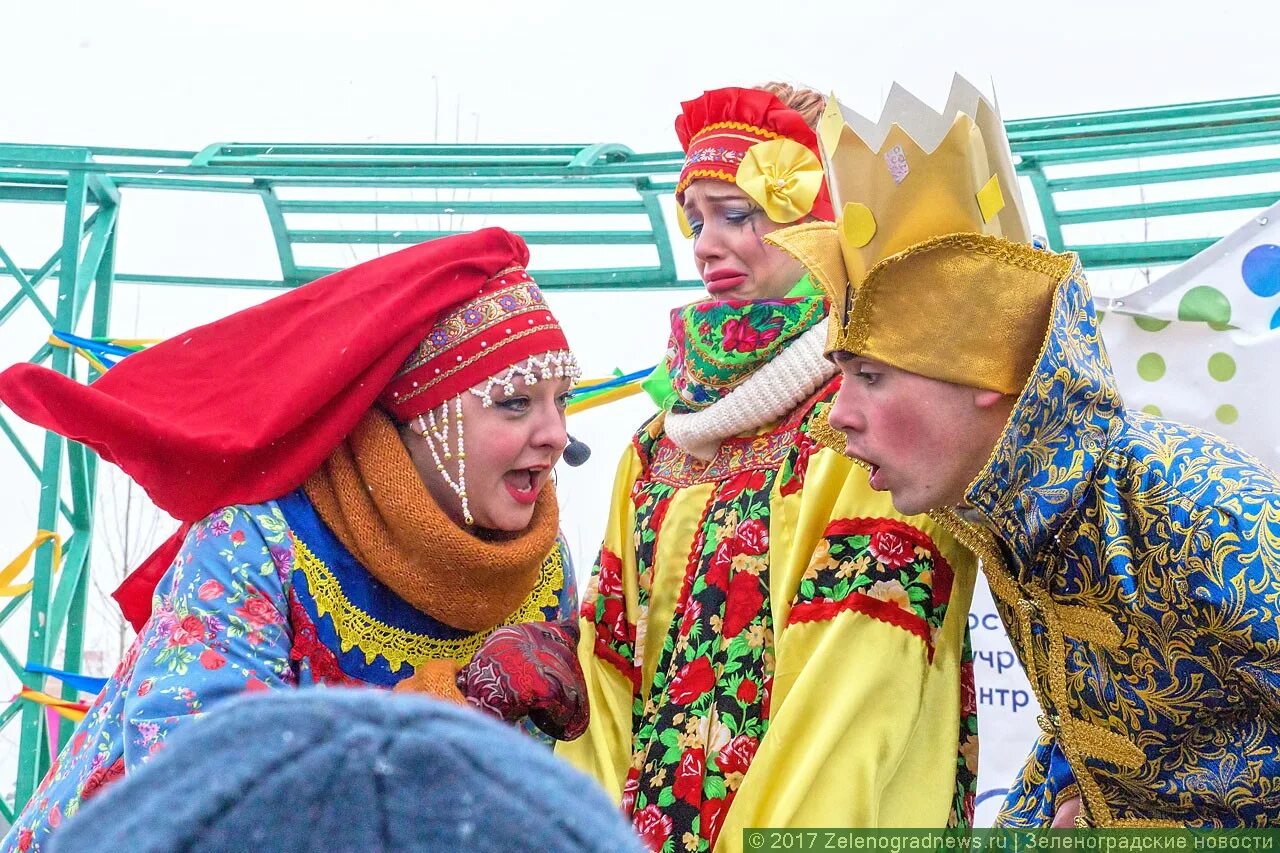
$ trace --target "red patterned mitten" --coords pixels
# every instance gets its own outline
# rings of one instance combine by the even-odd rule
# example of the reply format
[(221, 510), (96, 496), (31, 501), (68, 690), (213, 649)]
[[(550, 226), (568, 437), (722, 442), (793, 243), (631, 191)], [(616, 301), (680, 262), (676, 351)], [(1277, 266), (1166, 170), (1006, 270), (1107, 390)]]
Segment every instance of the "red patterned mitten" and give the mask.
[(509, 722), (515, 722), (526, 716), (541, 730), (556, 740), (574, 740), (584, 732), (589, 722), (589, 711), (585, 681), (578, 659), (576, 648), (580, 633), (576, 619), (549, 623), (527, 623), (499, 628), (491, 634), (469, 663), (458, 672), (457, 686), (471, 705)]

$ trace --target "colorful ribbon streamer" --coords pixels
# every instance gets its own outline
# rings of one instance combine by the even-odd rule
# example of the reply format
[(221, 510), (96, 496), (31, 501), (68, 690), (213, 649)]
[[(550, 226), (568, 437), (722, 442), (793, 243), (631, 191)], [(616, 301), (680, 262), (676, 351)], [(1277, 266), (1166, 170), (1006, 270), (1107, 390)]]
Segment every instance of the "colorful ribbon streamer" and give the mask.
[(41, 691), (31, 689), (24, 686), (10, 701), (22, 700), (31, 702), (53, 710), (63, 717), (76, 723), (80, 722), (85, 716), (90, 707), (87, 703), (66, 701)]
[(119, 359), (139, 351), (159, 341), (156, 339), (92, 338), (86, 338), (67, 332), (54, 330), (48, 339), (50, 344), (62, 348), (69, 348), (86, 359), (97, 370), (102, 373), (117, 363)]
[(115, 362), (109, 359), (101, 360), (88, 349), (74, 344), (63, 337), (63, 333), (55, 332), (49, 336), (48, 343), (53, 346), (61, 348), (68, 348), (88, 361), (92, 367), (101, 373), (106, 372), (109, 367), (113, 366)]
[(576, 400), (567, 407), (566, 413), (570, 415), (578, 413), (641, 393), (643, 389), (637, 382), (627, 385), (606, 390), (588, 399)]
[(28, 673), (48, 675), (55, 678), (81, 692), (96, 695), (103, 689), (109, 679), (90, 676), (35, 664), (28, 662), (24, 668)]
[(642, 380), (651, 374), (655, 368), (651, 367), (646, 369), (623, 375), (617, 372), (615, 376), (602, 379), (582, 380), (570, 392), (570, 396), (576, 398), (591, 395), (617, 387), (631, 384)]
[(14, 597), (27, 593), (33, 587), (33, 580), (20, 584), (13, 584), (14, 580), (31, 559), (38, 548), (50, 540), (53, 544), (53, 565), (55, 573), (61, 566), (61, 554), (62, 540), (58, 533), (40, 529), (30, 545), (5, 567), (0, 570), (0, 597)]

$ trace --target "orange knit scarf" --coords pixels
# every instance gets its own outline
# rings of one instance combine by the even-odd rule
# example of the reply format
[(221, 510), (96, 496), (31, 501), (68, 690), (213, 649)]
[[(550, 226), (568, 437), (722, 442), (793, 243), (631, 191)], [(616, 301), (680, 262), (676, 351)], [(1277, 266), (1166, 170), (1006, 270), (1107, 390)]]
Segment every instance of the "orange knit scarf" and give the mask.
[(534, 589), (543, 561), (554, 546), (558, 522), (558, 505), (550, 483), (538, 498), (530, 527), (513, 538), (496, 541), (482, 540), (450, 519), (430, 495), (387, 413), (373, 408), (303, 486), (319, 515), (353, 556), (375, 577), (412, 606), (451, 627), (474, 632), (492, 628), (511, 615)]

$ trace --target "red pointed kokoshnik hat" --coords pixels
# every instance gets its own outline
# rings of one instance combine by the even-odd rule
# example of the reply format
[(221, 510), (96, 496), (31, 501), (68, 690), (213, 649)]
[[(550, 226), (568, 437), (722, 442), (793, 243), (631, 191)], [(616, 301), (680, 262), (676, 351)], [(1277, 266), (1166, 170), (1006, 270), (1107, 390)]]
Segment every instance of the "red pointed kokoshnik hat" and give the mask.
[(44, 367), (19, 363), (0, 373), (0, 400), (25, 420), (86, 445), (137, 481), (155, 503), (184, 525), (131, 575), (113, 595), (137, 629), (149, 618), (153, 589), (176, 555), (187, 527), (222, 506), (264, 502), (298, 488), (345, 438), (373, 405), (381, 405), (401, 424), (473, 387), (528, 361), (576, 374), (565, 336), (526, 270), (529, 252), (522, 238), (496, 227), (417, 245), (340, 271), (228, 317), (175, 336), (127, 358), (88, 386)]

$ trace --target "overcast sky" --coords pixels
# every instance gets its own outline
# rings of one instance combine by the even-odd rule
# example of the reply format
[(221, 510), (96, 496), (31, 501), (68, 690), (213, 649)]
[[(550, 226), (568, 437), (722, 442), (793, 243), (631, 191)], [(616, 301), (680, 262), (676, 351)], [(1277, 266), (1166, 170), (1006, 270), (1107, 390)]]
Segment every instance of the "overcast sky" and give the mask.
[(732, 3), (651, 1), (632, 3), (349, 0), (227, 0), (213, 5), (133, 0), (21, 3), (5, 0), (0, 25), (6, 37), (0, 57), (0, 140), (199, 148), (211, 141), (429, 139), (435, 126), (434, 86), (479, 116), (486, 141), (623, 141), (642, 151), (672, 148), (671, 120), (676, 102), (707, 88), (782, 78), (834, 90), (853, 107), (873, 111), (894, 79), (931, 101), (941, 102), (953, 70), (983, 84), (994, 79), (1003, 114), (1009, 118), (1269, 93), (1280, 89), (1274, 56), (1279, 13), (1274, 2), (1007, 2), (965, 3), (906, 0), (891, 3), (736, 0)]
[[(780, 79), (835, 91), (849, 106), (874, 114), (893, 80), (940, 107), (955, 70), (995, 95), (1006, 119), (1280, 92), (1276, 49), (1280, 3), (1079, 1), (1059, 4), (919, 2), (669, 2), (610, 3), (362, 0), (265, 0), (193, 4), (128, 0), (81, 2), (0, 0), (0, 141), (197, 150), (214, 141), (423, 141), (479, 138), (481, 142), (621, 142), (639, 151), (672, 150), (677, 103), (712, 87)], [(121, 264), (145, 255), (162, 257), (171, 272), (270, 275), (257, 267), (273, 258), (257, 202), (218, 197), (198, 215), (207, 240), (192, 237), (192, 222), (153, 212), (150, 219), (126, 206), (121, 223)], [(553, 301), (591, 375), (653, 363), (665, 344), (665, 311), (690, 295), (669, 293), (632, 296), (562, 296)], [(581, 561), (596, 548), (615, 459), (631, 429), (648, 413), (645, 403), (635, 400), (576, 418), (570, 426), (597, 450), (588, 467), (562, 476), (566, 529)], [(137, 293), (121, 287), (112, 328), (119, 334), (165, 335), (262, 299), (262, 293), (199, 294), (154, 288), (139, 305)], [(30, 539), (37, 490), (30, 476), (0, 446), (0, 565)], [(0, 243), (24, 265), (39, 265), (59, 239), (56, 209), (0, 210)], [(16, 317), (0, 337), (0, 366), (29, 355), (48, 332)], [(13, 292), (13, 280), (0, 277), (0, 304)], [(26, 630), (19, 617), (4, 636)]]

